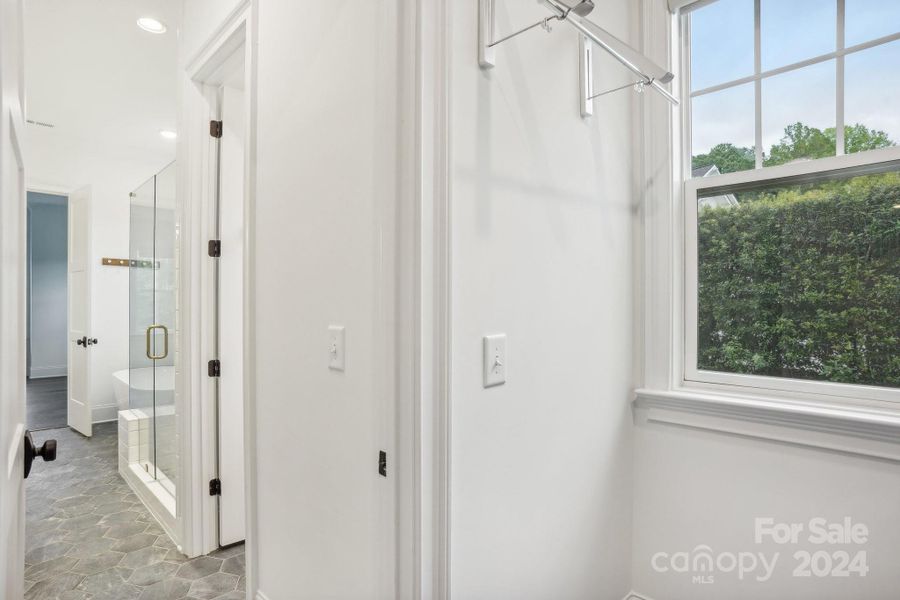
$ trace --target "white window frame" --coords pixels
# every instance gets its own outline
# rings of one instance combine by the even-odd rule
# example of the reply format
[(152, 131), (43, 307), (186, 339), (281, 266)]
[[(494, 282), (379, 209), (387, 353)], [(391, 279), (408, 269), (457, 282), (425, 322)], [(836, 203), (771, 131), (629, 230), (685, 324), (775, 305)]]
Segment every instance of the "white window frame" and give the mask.
[[(683, 139), (686, 144), (686, 157), (692, 157), (691, 136), (692, 128), (691, 105), (694, 98), (747, 84), (753, 83), (755, 96), (754, 139), (756, 169), (763, 169), (762, 94), (762, 82), (767, 79), (818, 64), (834, 60), (836, 73), (835, 92), (835, 116), (836, 152), (838, 156), (845, 154), (845, 92), (845, 56), (900, 40), (900, 31), (849, 47), (845, 47), (845, 0), (833, 0), (837, 5), (835, 51), (823, 54), (762, 72), (761, 41), (761, 0), (754, 0), (754, 70), (753, 74), (697, 90), (691, 90), (691, 59), (690, 15), (693, 9), (700, 8), (712, 2), (700, 2), (676, 15), (679, 22), (682, 61), (681, 68), (682, 96), (685, 100), (682, 105), (685, 126)], [(685, 179), (690, 179), (691, 160), (685, 160), (684, 165), (686, 170)]]
[[(792, 401), (809, 401), (833, 405), (896, 409), (900, 403), (900, 389), (894, 388), (710, 371), (697, 369), (698, 251), (697, 237), (698, 197), (708, 190), (746, 185), (790, 184), (823, 174), (838, 172), (855, 175), (893, 163), (900, 167), (900, 146), (845, 155), (843, 151), (843, 57), (848, 54), (900, 39), (900, 33), (848, 48), (843, 48), (844, 0), (838, 0), (837, 51), (767, 72), (760, 72), (760, 0), (755, 0), (755, 73), (750, 76), (690, 93), (690, 11), (675, 12), (671, 53), (680, 59), (682, 105), (675, 119), (673, 139), (680, 140), (681, 155), (675, 157), (675, 187), (673, 196), (676, 207), (673, 224), (679, 230), (674, 232), (679, 260), (675, 261), (673, 376), (675, 389), (751, 397), (780, 398)], [(761, 83), (763, 79), (831, 59), (837, 59), (837, 156), (815, 160), (762, 168)], [(756, 169), (704, 178), (691, 178), (691, 99), (696, 96), (752, 82), (756, 85)], [(673, 144), (673, 151), (679, 151), (679, 144)], [(701, 1), (696, 7), (710, 3)]]

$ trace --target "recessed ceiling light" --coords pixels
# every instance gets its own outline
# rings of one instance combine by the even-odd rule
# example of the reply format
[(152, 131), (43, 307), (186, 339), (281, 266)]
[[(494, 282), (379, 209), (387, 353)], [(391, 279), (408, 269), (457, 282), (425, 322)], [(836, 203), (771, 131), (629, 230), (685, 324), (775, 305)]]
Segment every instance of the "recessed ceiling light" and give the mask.
[(169, 130), (160, 130), (160, 132), (159, 132), (161, 136), (167, 139), (174, 139), (177, 137), (177, 133), (175, 131)]
[(137, 20), (138, 26), (145, 31), (156, 34), (161, 34), (167, 32), (167, 27), (163, 22), (151, 17), (142, 17)]

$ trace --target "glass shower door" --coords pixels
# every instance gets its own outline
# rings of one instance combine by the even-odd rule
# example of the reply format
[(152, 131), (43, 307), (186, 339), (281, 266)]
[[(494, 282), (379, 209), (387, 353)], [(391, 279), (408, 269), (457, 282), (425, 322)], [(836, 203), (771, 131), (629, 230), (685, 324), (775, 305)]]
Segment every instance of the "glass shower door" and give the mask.
[(175, 170), (173, 163), (146, 182), (131, 194), (130, 203), (129, 352), (129, 406), (139, 422), (139, 446), (135, 462), (148, 478), (174, 497), (176, 492), (177, 462), (176, 420), (174, 400), (174, 350), (172, 346), (175, 320)]

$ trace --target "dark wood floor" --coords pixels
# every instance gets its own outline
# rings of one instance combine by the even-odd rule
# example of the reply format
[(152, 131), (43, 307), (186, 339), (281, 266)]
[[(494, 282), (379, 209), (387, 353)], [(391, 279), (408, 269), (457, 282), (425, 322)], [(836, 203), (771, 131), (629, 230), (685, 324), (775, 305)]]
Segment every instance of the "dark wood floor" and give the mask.
[(27, 429), (32, 430), (65, 427), (67, 423), (67, 377), (54, 377), (52, 378), (26, 379)]

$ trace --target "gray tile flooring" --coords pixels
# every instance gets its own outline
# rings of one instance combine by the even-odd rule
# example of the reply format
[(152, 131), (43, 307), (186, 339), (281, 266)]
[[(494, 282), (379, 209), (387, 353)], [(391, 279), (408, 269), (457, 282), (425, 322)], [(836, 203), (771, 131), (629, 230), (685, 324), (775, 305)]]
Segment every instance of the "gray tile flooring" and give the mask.
[(58, 440), (58, 459), (53, 463), (36, 462), (26, 485), (27, 498), (25, 600), (241, 600), (245, 599), (244, 548), (239, 546), (189, 560), (179, 553), (154, 519), (117, 473), (117, 423), (95, 424), (93, 438), (86, 438), (66, 428), (41, 431), (33, 434), (36, 445), (50, 438)]
[(26, 379), (26, 394), (27, 428), (33, 431), (39, 429), (65, 427), (67, 423), (67, 377), (53, 377), (51, 378)]

